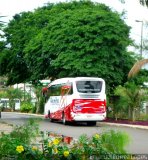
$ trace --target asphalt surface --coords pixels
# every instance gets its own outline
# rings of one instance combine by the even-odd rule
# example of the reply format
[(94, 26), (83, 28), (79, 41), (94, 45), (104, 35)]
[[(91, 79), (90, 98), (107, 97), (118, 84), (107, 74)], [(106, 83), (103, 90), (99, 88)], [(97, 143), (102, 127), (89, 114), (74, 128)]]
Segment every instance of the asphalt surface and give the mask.
[[(148, 130), (148, 126), (138, 125), (124, 124), (117, 123), (107, 122), (97, 122), (97, 127), (98, 125), (101, 126), (112, 126), (123, 127), (127, 127), (140, 129), (144, 129)], [(23, 113), (18, 113), (17, 111), (17, 114), (28, 115), (30, 118), (30, 116), (34, 116), (44, 118), (44, 115), (38, 114)], [(16, 118), (15, 114), (14, 116), (11, 116), (11, 118)]]

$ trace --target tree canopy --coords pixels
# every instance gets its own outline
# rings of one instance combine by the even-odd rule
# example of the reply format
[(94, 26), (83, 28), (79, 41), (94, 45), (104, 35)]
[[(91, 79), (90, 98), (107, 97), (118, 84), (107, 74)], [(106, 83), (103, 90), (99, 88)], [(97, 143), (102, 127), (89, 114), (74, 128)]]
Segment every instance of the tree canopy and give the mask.
[(135, 60), (127, 50), (127, 46), (131, 45), (131, 41), (129, 37), (130, 27), (126, 25), (120, 14), (111, 10), (111, 9), (103, 4), (95, 3), (88, 1), (73, 1), (69, 2), (53, 4), (49, 3), (42, 7), (37, 9), (33, 12), (23, 12), (14, 16), (4, 31), (7, 39), (7, 45), (11, 46), (1, 54), (0, 63), (3, 63), (1, 75), (6, 74), (8, 75), (8, 84), (12, 84), (27, 81), (34, 81), (45, 78), (53, 78), (79, 76), (95, 76), (104, 78), (110, 87), (113, 87), (126, 81), (128, 72)]

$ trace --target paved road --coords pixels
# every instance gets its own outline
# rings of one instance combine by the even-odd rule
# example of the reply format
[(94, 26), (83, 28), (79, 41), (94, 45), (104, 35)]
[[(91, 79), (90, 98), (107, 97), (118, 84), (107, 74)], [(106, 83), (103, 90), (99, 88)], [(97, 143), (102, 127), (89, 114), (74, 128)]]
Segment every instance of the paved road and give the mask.
[[(54, 132), (58, 134), (72, 137), (77, 138), (81, 135), (83, 134), (87, 134), (87, 136), (91, 136), (96, 133), (101, 133), (110, 129), (122, 131), (128, 133), (131, 139), (131, 141), (128, 147), (127, 146), (127, 150), (129, 153), (138, 154), (144, 154), (148, 153), (148, 130), (142, 129), (133, 128), (125, 127), (110, 126), (102, 125), (98, 123), (97, 126), (86, 126), (85, 124), (71, 125), (66, 126), (59, 122), (50, 123), (49, 120), (45, 119), (41, 116), (40, 128), (43, 132), (44, 131)], [(31, 115), (30, 115), (14, 113), (10, 113), (2, 112), (2, 117), (0, 120), (0, 121), (4, 121), (8, 123), (20, 125), (30, 118), (35, 117)]]

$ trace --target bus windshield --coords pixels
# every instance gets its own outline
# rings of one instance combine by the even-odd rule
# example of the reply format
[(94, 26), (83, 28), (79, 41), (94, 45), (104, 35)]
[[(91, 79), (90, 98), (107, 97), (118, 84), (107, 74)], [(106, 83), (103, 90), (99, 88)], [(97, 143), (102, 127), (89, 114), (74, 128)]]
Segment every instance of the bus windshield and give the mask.
[(90, 81), (86, 80), (88, 81), (78, 81), (77, 80), (76, 85), (78, 92), (83, 93), (97, 93), (101, 92), (102, 86), (102, 82), (100, 81)]

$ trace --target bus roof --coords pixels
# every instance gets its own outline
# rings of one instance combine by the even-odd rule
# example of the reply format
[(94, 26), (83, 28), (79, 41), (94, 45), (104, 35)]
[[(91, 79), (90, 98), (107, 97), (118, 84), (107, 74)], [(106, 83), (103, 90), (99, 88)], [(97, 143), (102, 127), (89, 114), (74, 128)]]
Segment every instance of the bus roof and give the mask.
[(97, 77), (65, 77), (67, 78), (63, 78), (57, 79), (51, 82), (48, 86), (55, 84), (64, 83), (66, 83), (80, 80), (91, 80), (89, 79), (94, 80), (105, 81), (101, 78)]

